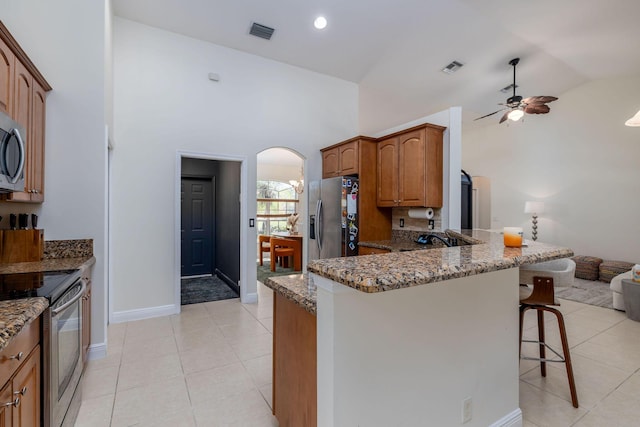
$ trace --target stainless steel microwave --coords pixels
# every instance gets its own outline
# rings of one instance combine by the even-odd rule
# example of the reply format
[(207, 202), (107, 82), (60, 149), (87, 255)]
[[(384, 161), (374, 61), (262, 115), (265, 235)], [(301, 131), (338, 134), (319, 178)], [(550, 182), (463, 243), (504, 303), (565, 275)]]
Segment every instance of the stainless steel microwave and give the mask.
[(24, 141), (26, 136), (24, 128), (4, 113), (0, 111), (0, 193), (4, 193), (18, 191), (24, 191), (25, 183), (24, 174), (25, 154), (25, 146)]

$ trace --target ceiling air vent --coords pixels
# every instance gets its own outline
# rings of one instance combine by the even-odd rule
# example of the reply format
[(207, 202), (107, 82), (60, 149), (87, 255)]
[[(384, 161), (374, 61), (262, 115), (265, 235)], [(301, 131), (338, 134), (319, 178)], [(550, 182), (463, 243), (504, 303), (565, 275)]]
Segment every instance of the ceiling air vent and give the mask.
[(461, 63), (457, 61), (452, 61), (451, 63), (444, 67), (441, 71), (448, 74), (451, 74), (459, 70), (464, 64)]
[(274, 29), (254, 22), (251, 27), (250, 32), (250, 34), (267, 40), (270, 40), (274, 32)]

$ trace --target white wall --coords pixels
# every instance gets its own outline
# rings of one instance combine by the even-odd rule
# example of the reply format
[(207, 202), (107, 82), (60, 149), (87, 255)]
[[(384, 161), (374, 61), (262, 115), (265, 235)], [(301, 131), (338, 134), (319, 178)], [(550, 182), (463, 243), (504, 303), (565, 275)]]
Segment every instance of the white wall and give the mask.
[(318, 426), (456, 426), (461, 424), (462, 403), (465, 398), (472, 398), (472, 420), (464, 426), (521, 425), (518, 395), (518, 268), (504, 270), (384, 292), (372, 293), (361, 292), (316, 275), (310, 275), (317, 286)]
[[(247, 183), (248, 217), (241, 220), (242, 227), (248, 226), (248, 218), (255, 218), (256, 170), (256, 153), (273, 146), (287, 146), (306, 157), (305, 174), (311, 179), (319, 179), (321, 160), (319, 149), (356, 135), (358, 127), (358, 90), (355, 84), (219, 46), (117, 18), (114, 22), (114, 137), (112, 195), (113, 311), (122, 313), (176, 304), (174, 293), (174, 250), (179, 243), (174, 236), (175, 218), (175, 159), (177, 150), (247, 157), (248, 173)], [(247, 271), (241, 271), (243, 283), (255, 294), (256, 273), (252, 260)], [(256, 260), (255, 228), (247, 229), (247, 259)], [(216, 83), (207, 79), (208, 72), (219, 73), (220, 81)]]
[(105, 278), (105, 202), (104, 198), (106, 149), (104, 141), (105, 96), (104, 91), (104, 62), (105, 6), (102, 1), (63, 0), (52, 2), (33, 0), (12, 1), (0, 0), (1, 19), (53, 88), (47, 98), (45, 169), (45, 201), (40, 208), (18, 204), (2, 208), (14, 212), (32, 210), (40, 214), (39, 227), (44, 229), (46, 240), (93, 238), (94, 242), (94, 254), (97, 260), (93, 273), (92, 296), (92, 342), (99, 347), (106, 337), (105, 304), (106, 293)]
[(544, 200), (546, 213), (540, 215), (538, 222), (538, 240), (572, 248), (576, 254), (599, 256), (603, 258), (636, 262), (640, 261), (640, 223), (637, 219), (640, 211), (640, 200), (638, 196), (640, 147), (640, 128), (625, 127), (623, 123), (640, 109), (640, 76), (629, 78), (593, 81), (559, 96), (559, 100), (550, 104), (551, 112), (546, 115), (535, 116), (527, 115), (522, 123), (495, 125), (463, 133), (463, 167), (469, 174), (486, 176), (491, 179), (492, 195), (492, 227), (522, 226), (530, 237), (531, 217), (523, 212), (526, 200)]

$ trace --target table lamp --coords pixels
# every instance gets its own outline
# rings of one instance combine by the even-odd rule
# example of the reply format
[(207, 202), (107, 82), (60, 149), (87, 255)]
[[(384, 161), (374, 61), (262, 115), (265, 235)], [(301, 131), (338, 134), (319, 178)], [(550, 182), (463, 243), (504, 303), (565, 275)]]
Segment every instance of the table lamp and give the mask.
[(535, 241), (537, 240), (537, 217), (538, 213), (542, 213), (544, 210), (544, 203), (540, 201), (525, 201), (525, 208), (524, 213), (532, 213), (532, 240)]

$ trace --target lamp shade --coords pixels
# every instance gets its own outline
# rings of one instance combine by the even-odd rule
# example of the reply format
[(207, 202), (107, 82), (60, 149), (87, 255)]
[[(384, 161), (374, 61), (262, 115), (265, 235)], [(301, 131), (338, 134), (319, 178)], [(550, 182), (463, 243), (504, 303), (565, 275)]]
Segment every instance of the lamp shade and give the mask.
[(524, 213), (532, 213), (536, 214), (541, 213), (544, 211), (544, 203), (539, 201), (526, 201), (525, 204), (525, 208)]
[(627, 126), (636, 127), (640, 126), (640, 111), (638, 111), (635, 115), (626, 121), (625, 124)]

